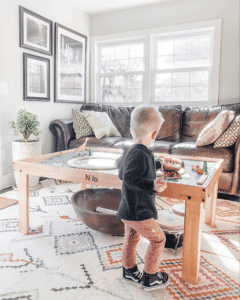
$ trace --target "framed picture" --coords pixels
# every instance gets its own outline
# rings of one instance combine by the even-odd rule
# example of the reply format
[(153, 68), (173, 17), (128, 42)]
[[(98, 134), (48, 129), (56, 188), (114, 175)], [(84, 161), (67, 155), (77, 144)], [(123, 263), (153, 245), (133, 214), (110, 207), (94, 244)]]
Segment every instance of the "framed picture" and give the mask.
[(20, 30), (19, 31), (20, 47), (46, 54), (52, 55), (52, 32), (53, 22), (21, 6), (19, 8), (19, 22), (20, 22), (19, 26)]
[(87, 37), (81, 34), (67, 28), (59, 24), (55, 23), (55, 69), (54, 76), (55, 85), (54, 96), (55, 102), (76, 103), (84, 103), (86, 100), (86, 61), (87, 41)]
[(27, 53), (23, 53), (23, 86), (24, 100), (35, 101), (33, 100), (44, 101), (50, 101), (50, 59), (32, 55)]

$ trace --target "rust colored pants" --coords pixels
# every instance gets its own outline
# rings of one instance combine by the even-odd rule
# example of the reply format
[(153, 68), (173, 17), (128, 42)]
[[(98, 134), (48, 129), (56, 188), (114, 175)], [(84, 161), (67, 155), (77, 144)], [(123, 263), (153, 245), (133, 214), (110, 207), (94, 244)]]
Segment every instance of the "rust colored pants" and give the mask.
[(145, 272), (150, 274), (154, 274), (159, 271), (159, 267), (162, 257), (166, 240), (166, 236), (156, 221), (152, 218), (147, 220), (141, 221), (131, 221), (123, 220), (125, 227), (125, 237), (123, 245), (123, 249), (122, 264), (126, 269), (134, 267), (136, 264), (136, 248), (139, 241), (141, 235), (145, 238), (150, 241), (145, 258), (145, 263), (144, 268)]

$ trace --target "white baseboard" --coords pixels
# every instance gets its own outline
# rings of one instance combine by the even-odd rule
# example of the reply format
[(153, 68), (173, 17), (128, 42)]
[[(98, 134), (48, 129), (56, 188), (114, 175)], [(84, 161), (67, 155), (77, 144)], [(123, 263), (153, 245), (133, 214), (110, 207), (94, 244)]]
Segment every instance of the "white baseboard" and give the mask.
[(10, 174), (3, 176), (2, 177), (2, 187), (0, 188), (5, 189), (13, 186), (15, 182), (14, 175), (12, 172), (11, 174)]

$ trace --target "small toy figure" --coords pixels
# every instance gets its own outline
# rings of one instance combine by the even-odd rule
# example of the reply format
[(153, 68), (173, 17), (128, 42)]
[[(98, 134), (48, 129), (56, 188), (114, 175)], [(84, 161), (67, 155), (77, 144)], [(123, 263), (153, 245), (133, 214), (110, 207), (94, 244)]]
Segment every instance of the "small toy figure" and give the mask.
[(192, 165), (191, 167), (193, 171), (198, 171), (196, 170), (200, 167), (197, 165)]
[(207, 173), (202, 169), (198, 167), (200, 166), (196, 165), (193, 165), (191, 166), (192, 170), (198, 172), (196, 173), (202, 175), (205, 174)]
[(203, 164), (203, 169), (206, 174), (207, 174), (207, 162), (205, 160)]
[(197, 168), (197, 172), (196, 170), (197, 174), (203, 175), (205, 173), (203, 169), (199, 168)]
[(92, 154), (92, 148), (89, 148), (89, 156), (93, 155)]

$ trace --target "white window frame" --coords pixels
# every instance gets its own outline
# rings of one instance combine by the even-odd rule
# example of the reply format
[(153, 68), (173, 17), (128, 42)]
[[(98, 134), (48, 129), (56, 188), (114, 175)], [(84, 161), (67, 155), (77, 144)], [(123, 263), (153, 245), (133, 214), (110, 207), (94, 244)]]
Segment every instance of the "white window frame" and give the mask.
[[(209, 92), (209, 106), (218, 105), (219, 81), (221, 39), (221, 38), (222, 19), (214, 19), (216, 20), (211, 20), (191, 23), (162, 27), (133, 31), (119, 33), (106, 35), (95, 36), (91, 37), (91, 103), (98, 103), (97, 92), (97, 83), (96, 76), (98, 65), (98, 44), (105, 42), (115, 42), (130, 39), (145, 39), (144, 53), (145, 57), (144, 64), (145, 68), (144, 72), (143, 93), (143, 99), (142, 104), (149, 104), (154, 103), (152, 97), (152, 90), (151, 77), (154, 55), (153, 57), (154, 51), (153, 39), (158, 35), (163, 35), (161, 36), (172, 34), (174, 35), (188, 31), (194, 31), (199, 30), (200, 32), (204, 30), (204, 28), (213, 28), (214, 32), (212, 41), (213, 43), (213, 50), (212, 71), (209, 84), (210, 89)], [(180, 102), (176, 103), (184, 107), (194, 105), (207, 106), (206, 102)], [(138, 103), (130, 102), (132, 103), (127, 102), (115, 103), (112, 102), (107, 105), (126, 106), (137, 104)], [(171, 102), (155, 102), (157, 106), (164, 105), (175, 105)]]

